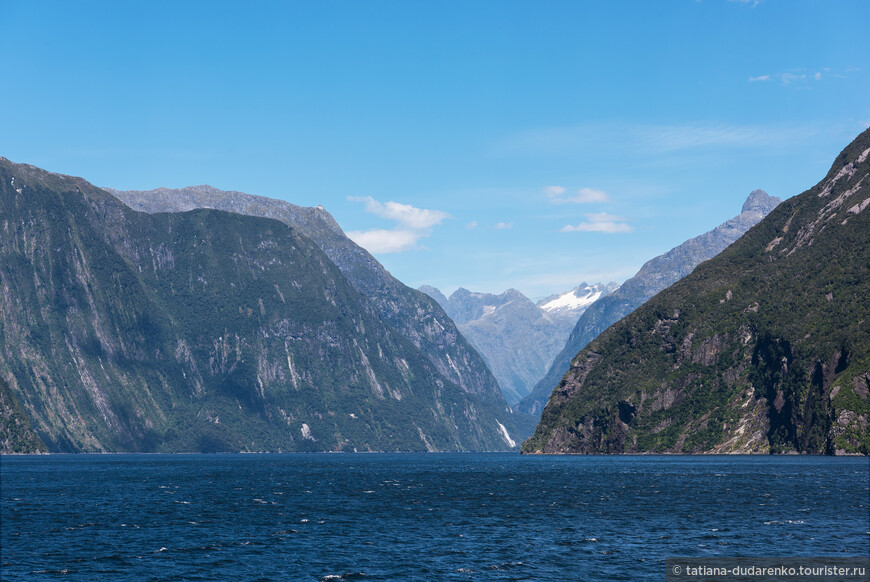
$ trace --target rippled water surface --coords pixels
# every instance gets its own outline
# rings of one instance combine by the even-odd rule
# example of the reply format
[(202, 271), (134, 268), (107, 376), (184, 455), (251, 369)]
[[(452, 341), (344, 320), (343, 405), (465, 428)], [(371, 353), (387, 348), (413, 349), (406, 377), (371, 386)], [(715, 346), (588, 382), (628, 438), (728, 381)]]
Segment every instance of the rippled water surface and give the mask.
[(423, 580), (664, 580), (664, 557), (682, 555), (773, 556), (866, 555), (870, 552), (870, 495), (867, 458), (781, 457), (528, 457), (506, 454), (333, 455), (138, 455), (2, 457), (2, 515), (0, 569), (3, 579), (134, 580), (148, 579)]

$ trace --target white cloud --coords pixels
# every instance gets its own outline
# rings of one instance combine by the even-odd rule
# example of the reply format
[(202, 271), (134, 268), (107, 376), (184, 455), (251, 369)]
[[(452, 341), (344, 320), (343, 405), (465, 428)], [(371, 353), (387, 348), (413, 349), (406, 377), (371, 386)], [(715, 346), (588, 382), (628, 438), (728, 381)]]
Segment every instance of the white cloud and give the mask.
[(402, 252), (419, 248), (417, 244), (419, 239), (430, 236), (432, 228), (452, 216), (448, 213), (437, 210), (423, 209), (391, 201), (384, 203), (378, 201), (369, 196), (364, 197), (348, 197), (349, 201), (364, 202), (366, 211), (381, 217), (396, 221), (398, 225), (392, 229), (373, 229), (365, 231), (351, 231), (346, 234), (352, 240), (373, 254)]
[(388, 230), (382, 229), (374, 229), (366, 231), (348, 231), (347, 236), (353, 241), (373, 254), (401, 252), (417, 248), (417, 240), (428, 235), (417, 231), (397, 229)]
[(416, 208), (412, 206), (391, 201), (383, 204), (369, 196), (364, 197), (348, 197), (348, 200), (365, 203), (366, 211), (379, 216), (397, 221), (410, 229), (427, 229), (439, 224), (452, 215), (442, 211)]
[(543, 189), (546, 195), (551, 198), (561, 196), (566, 190), (566, 188), (561, 186), (547, 186)]
[(587, 188), (583, 188), (578, 191), (577, 196), (578, 201), (587, 202), (606, 202), (610, 200), (608, 196), (604, 191)]
[(471, 221), (466, 225), (466, 229), (473, 229), (477, 228), (478, 224), (477, 221)]
[(560, 232), (585, 232), (620, 233), (624, 233), (633, 231), (633, 227), (627, 223), (627, 219), (622, 217), (602, 212), (598, 213), (586, 214), (587, 222), (583, 222), (577, 225), (567, 225), (560, 230)]
[(561, 194), (553, 195), (549, 194), (551, 203), (556, 204), (566, 204), (573, 203), (580, 204), (606, 202), (610, 200), (608, 196), (604, 191), (588, 188), (581, 188), (574, 196), (562, 197)]
[(514, 222), (500, 222), (495, 225), (496, 230), (497, 229), (510, 229), (514, 226)]
[(749, 82), (763, 82), (771, 80), (771, 76), (769, 75), (762, 75), (754, 77), (749, 77)]
[(816, 72), (814, 75), (814, 79), (818, 81), (819, 80), (821, 79), (822, 75), (822, 73), (820, 72)]

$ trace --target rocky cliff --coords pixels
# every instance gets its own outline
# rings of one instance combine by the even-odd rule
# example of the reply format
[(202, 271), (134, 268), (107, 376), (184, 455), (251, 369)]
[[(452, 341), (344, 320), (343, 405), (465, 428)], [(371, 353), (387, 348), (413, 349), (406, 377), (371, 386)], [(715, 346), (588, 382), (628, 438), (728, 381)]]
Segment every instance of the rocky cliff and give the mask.
[(870, 300), (870, 130), (866, 130), (838, 156), (826, 177), (811, 189), (784, 202), (730, 247), (602, 333), (572, 359), (570, 369), (551, 395), (534, 436), (522, 445), (525, 453), (715, 452), (720, 453), (870, 453)]
[(504, 400), (480, 388), (463, 387), (442, 372), (410, 339), (386, 323), (382, 314), (305, 234), (279, 221), (212, 210), (156, 214), (136, 212), (87, 181), (0, 159), (0, 373), (37, 435), (51, 451), (457, 450), (504, 450), (510, 448), (509, 419)]
[(501, 395), (497, 381), (480, 356), (457, 331), (456, 327), (437, 302), (426, 295), (403, 284), (392, 276), (371, 254), (348, 238), (331, 215), (321, 207), (301, 207), (284, 201), (233, 191), (225, 191), (205, 185), (176, 189), (163, 188), (147, 191), (131, 191), (107, 190), (133, 209), (150, 213), (187, 211), (199, 208), (208, 208), (279, 220), (293, 227), (316, 243), (342, 272), (356, 289), (372, 302), (383, 320), (408, 339), (430, 359), (441, 375), (462, 387), (465, 391), (499, 400)]
[(689, 274), (698, 264), (717, 255), (773, 210), (780, 202), (779, 198), (770, 196), (762, 190), (755, 190), (748, 197), (738, 215), (706, 233), (691, 239), (644, 264), (637, 274), (610, 295), (600, 298), (580, 315), (562, 350), (555, 358), (547, 373), (516, 407), (518, 411), (534, 415), (540, 414), (553, 389), (568, 370), (570, 362), (574, 355), (607, 328), (633, 311), (656, 294)]

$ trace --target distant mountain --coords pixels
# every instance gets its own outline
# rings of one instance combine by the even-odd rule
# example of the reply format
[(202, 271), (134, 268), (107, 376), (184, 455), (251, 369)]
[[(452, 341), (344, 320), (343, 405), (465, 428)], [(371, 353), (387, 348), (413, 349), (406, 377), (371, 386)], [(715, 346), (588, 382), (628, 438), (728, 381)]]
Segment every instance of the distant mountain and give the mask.
[[(510, 450), (512, 418), (492, 376), (481, 363), (479, 377), (468, 376), (465, 388), (443, 373), (408, 337), (391, 326), (375, 302), (359, 291), (300, 227), (292, 228), (277, 220), (206, 209), (154, 215), (133, 211), (113, 196), (83, 180), (0, 159), (0, 287), (3, 291), (0, 317), (0, 436), (21, 450), (38, 450), (41, 441), (50, 451), (119, 451)], [(433, 328), (452, 324), (437, 306), (420, 318)], [(320, 211), (312, 208), (299, 221), (328, 226)], [(449, 359), (464, 353), (481, 360), (471, 348), (446, 354)], [(454, 361), (459, 372), (468, 361)], [(461, 337), (450, 345), (466, 346)]]
[(546, 371), (555, 356), (562, 347), (579, 314), (585, 309), (583, 302), (605, 293), (616, 286), (598, 284), (591, 286), (584, 284), (571, 291), (551, 298), (551, 311), (542, 309), (517, 290), (511, 289), (499, 295), (473, 292), (460, 288), (447, 298), (435, 287), (425, 286), (419, 289), (437, 300), (457, 325), (462, 334), (473, 343), (486, 360), (509, 403), (514, 404), (524, 397)]
[(713, 452), (718, 453), (870, 453), (870, 281), (870, 130), (865, 131), (839, 155), (825, 178), (813, 188), (785, 202), (731, 246), (606, 330), (572, 359), (570, 369), (551, 394), (534, 436), (522, 445), (525, 453)]
[(538, 302), (537, 306), (548, 312), (569, 315), (577, 319), (590, 306), (601, 297), (612, 293), (618, 289), (619, 285), (614, 282), (606, 284), (599, 283), (592, 285), (584, 283), (565, 293), (552, 295)]
[(741, 213), (712, 230), (689, 240), (669, 251), (647, 262), (634, 277), (627, 280), (618, 290), (592, 304), (580, 317), (573, 328), (563, 349), (554, 360), (549, 370), (529, 394), (514, 408), (530, 415), (539, 415), (552, 391), (568, 370), (571, 359), (584, 347), (606, 329), (633, 311), (656, 294), (692, 272), (698, 264), (717, 255), (770, 213), (781, 202), (779, 198), (770, 196), (762, 190), (754, 190), (743, 204)]
[(434, 287), (428, 285), (424, 285), (420, 287), (419, 286), (418, 290), (436, 300), (442, 307), (446, 309), (445, 306), (448, 305), (448, 298), (438, 289)]

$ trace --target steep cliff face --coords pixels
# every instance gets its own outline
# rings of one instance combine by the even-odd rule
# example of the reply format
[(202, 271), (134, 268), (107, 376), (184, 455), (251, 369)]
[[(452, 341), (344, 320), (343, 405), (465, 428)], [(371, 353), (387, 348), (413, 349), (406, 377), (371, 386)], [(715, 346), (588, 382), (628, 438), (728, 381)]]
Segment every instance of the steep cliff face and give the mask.
[(812, 189), (786, 201), (733, 245), (608, 329), (573, 358), (570, 369), (550, 397), (534, 436), (523, 445), (524, 453), (743, 452), (870, 453), (870, 325), (870, 179), (870, 133), (868, 129), (840, 154), (825, 179)]
[(503, 425), (508, 415), (497, 402), (463, 389), (444, 375), (405, 337), (383, 322), (380, 314), (310, 239), (279, 221), (210, 210), (151, 215), (133, 211), (112, 196), (81, 179), (63, 176), (0, 159), (0, 285), (3, 295), (0, 317), (0, 374), (30, 419), (36, 433), (52, 451), (402, 450), (503, 450), (510, 447)]
[(425, 294), (406, 286), (390, 275), (376, 259), (346, 236), (331, 215), (321, 207), (311, 208), (297, 206), (283, 201), (232, 191), (224, 191), (208, 186), (196, 186), (180, 189), (159, 189), (148, 191), (108, 191), (134, 209), (150, 213), (187, 211), (198, 208), (209, 208), (279, 220), (293, 227), (316, 243), (336, 265), (358, 291), (374, 304), (382, 319), (411, 342), (428, 357), (441, 375), (469, 392), (499, 401), (502, 397), (496, 380), (481, 357), (458, 332), (454, 324), (436, 301)]
[(770, 196), (762, 190), (755, 190), (749, 196), (741, 209), (741, 213), (710, 231), (692, 239), (645, 263), (636, 275), (628, 280), (616, 291), (597, 300), (579, 317), (562, 350), (555, 358), (547, 373), (516, 407), (518, 411), (534, 415), (540, 414), (553, 389), (568, 370), (572, 358), (584, 347), (610, 326), (629, 314), (656, 294), (689, 274), (702, 262), (716, 256), (771, 212), (780, 202), (779, 198)]

